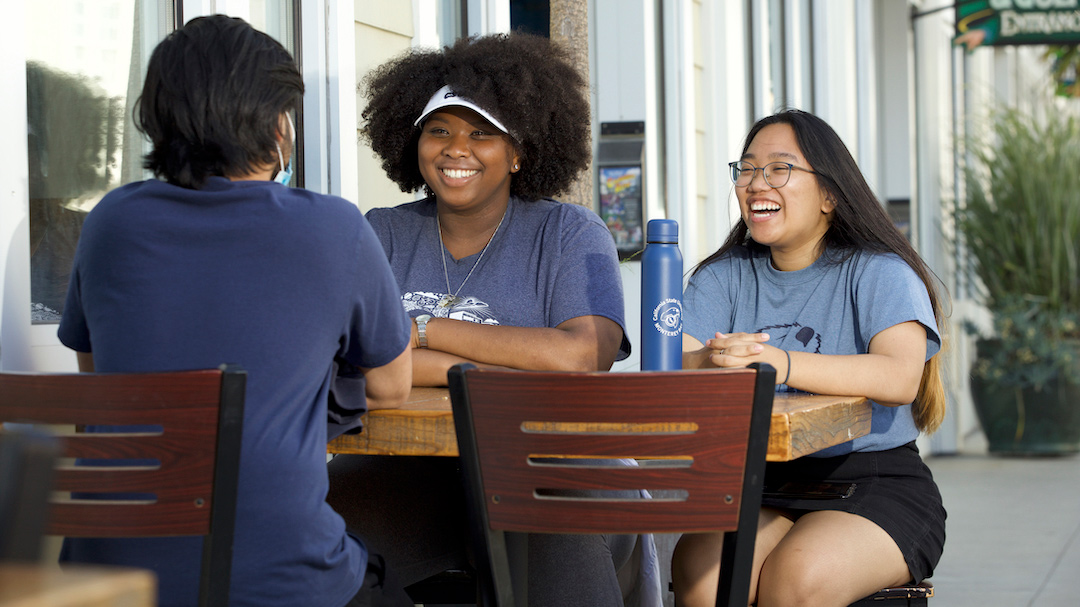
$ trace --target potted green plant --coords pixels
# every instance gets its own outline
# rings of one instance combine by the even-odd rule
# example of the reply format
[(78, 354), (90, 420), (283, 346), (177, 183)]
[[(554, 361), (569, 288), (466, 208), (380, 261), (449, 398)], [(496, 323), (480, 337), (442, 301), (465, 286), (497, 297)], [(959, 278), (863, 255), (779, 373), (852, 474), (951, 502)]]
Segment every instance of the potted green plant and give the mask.
[(979, 336), (971, 378), (972, 398), (991, 452), (1007, 454), (1060, 454), (1080, 451), (1080, 121), (1075, 114), (1047, 104), (1044, 118), (1037, 118), (1012, 108), (1000, 110), (992, 117), (987, 139), (969, 144), (974, 162), (966, 169), (966, 200), (958, 212), (957, 228), (984, 289), (985, 304), (993, 317), (993, 332)]

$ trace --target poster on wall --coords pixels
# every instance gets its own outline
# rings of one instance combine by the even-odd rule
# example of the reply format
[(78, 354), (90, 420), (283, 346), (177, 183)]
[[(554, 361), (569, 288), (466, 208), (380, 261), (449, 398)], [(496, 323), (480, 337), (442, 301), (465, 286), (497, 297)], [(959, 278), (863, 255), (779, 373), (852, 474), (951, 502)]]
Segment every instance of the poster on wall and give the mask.
[(620, 258), (627, 259), (643, 249), (644, 241), (642, 210), (642, 190), (641, 165), (632, 166), (604, 166), (599, 168), (600, 192), (600, 216), (608, 227), (615, 241)]

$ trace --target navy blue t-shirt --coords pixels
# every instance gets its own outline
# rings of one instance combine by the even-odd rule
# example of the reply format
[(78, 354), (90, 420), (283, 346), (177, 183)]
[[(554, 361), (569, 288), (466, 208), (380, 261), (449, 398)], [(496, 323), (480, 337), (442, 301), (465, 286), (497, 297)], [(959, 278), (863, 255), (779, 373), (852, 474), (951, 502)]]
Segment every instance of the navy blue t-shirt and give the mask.
[[(358, 209), (345, 200), (263, 181), (234, 182), (213, 177), (202, 190), (189, 190), (158, 181), (135, 182), (109, 193), (87, 217), (79, 242), (59, 336), (62, 342), (78, 352), (92, 352), (97, 372), (132, 372), (211, 368), (235, 362), (248, 372), (231, 591), (232, 605), (337, 607), (357, 593), (367, 564), (363, 544), (346, 533), (344, 522), (325, 502), (328, 486), (326, 466), (327, 400), (337, 357), (361, 368), (388, 364), (408, 346), (410, 326), (400, 304), (400, 294), (378, 239)], [(195, 605), (200, 557), (199, 538), (67, 540), (64, 555), (71, 561), (122, 564), (154, 568), (159, 576), (161, 605)]]

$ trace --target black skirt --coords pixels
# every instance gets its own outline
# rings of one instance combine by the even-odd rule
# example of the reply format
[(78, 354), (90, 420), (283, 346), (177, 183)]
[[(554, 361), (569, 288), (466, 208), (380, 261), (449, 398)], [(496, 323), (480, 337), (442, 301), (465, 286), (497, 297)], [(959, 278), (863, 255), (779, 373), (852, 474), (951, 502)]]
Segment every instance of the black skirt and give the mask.
[(836, 510), (857, 514), (874, 522), (891, 536), (902, 552), (915, 582), (930, 577), (942, 554), (945, 537), (946, 514), (940, 493), (929, 469), (922, 460), (915, 442), (891, 450), (872, 452), (857, 452), (830, 458), (805, 457), (789, 462), (767, 463), (763, 506), (781, 509), (794, 519), (807, 511)]

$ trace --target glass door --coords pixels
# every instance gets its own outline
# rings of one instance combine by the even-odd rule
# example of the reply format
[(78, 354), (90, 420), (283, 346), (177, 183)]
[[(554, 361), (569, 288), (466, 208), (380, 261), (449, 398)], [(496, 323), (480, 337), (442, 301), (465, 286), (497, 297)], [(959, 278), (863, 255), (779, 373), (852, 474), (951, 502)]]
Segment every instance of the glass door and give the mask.
[(297, 58), (308, 91), (296, 121), (298, 151), (292, 185), (357, 199), (353, 5), (352, 0), (91, 0), (51, 0), (47, 2), (10, 2), (4, 6), (9, 28), (0, 40), (0, 75), (7, 84), (0, 101), (2, 115), (13, 117), (14, 126), (0, 130), (0, 157), (6, 182), (0, 197), (0, 369), (69, 371), (75, 368), (74, 355), (57, 341), (56, 328), (62, 313), (73, 254), (84, 217), (107, 192), (126, 183), (149, 178), (141, 163), (148, 148), (144, 138), (134, 127), (131, 113), (142, 85), (146, 62), (159, 41), (181, 24), (199, 15), (222, 13), (240, 17), (279, 40)]
[(62, 313), (71, 263), (83, 219), (106, 192), (125, 183), (147, 177), (141, 165), (147, 146), (132, 124), (132, 106), (141, 89), (144, 66), (156, 43), (175, 28), (178, 12), (174, 0), (52, 0), (48, 2), (21, 2), (4, 5), (9, 27), (0, 46), (0, 70), (7, 84), (0, 107), (15, 125), (1, 133), (0, 157), (9, 186), (0, 200), (0, 277), (3, 286), (0, 319), (0, 369), (71, 370), (74, 358), (56, 339), (56, 327)]
[(132, 122), (133, 105), (141, 89), (145, 64), (155, 44), (176, 25), (173, 2), (126, 0), (55, 0), (49, 3), (27, 3), (26, 97), (31, 283), (30, 287), (31, 324), (56, 324), (61, 316), (73, 255), (84, 216), (108, 191), (126, 183), (147, 178), (141, 161), (148, 148)]

